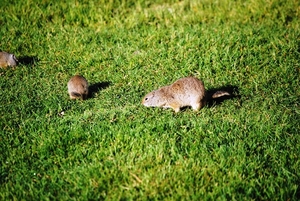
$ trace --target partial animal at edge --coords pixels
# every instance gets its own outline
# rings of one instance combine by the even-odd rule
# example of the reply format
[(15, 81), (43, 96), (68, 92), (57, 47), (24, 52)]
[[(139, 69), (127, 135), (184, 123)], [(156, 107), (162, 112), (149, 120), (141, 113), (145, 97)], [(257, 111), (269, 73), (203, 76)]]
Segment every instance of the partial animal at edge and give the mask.
[(18, 61), (15, 55), (13, 54), (8, 53), (3, 51), (4, 52), (0, 52), (0, 67), (4, 68), (9, 67), (7, 66), (13, 67), (17, 66), (18, 62)]

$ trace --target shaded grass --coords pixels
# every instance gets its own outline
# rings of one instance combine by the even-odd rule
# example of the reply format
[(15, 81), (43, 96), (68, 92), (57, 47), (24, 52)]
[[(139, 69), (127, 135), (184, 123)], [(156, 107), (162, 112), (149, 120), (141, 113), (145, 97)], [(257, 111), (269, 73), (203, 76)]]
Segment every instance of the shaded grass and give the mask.
[[(250, 1), (125, 1), (106, 2), (92, 1), (38, 2), (34, 1), (12, 2), (4, 1), (1, 5), (1, 49), (15, 53), (19, 57), (26, 58), (17, 69), (0, 70), (1, 79), (0, 106), (1, 117), (0, 154), (0, 193), (1, 199), (45, 200), (49, 199), (112, 200), (176, 200), (183, 199), (200, 200), (295, 200), (299, 199), (299, 84), (299, 3), (295, 1)], [(227, 100), (218, 105), (204, 108), (197, 113), (188, 108), (178, 114), (157, 108), (145, 108), (140, 103), (141, 99), (147, 92), (172, 82), (181, 77), (195, 75), (204, 81), (207, 90), (230, 85), (239, 88), (240, 98)], [(70, 76), (77, 73), (83, 74), (95, 88), (92, 97), (85, 101), (68, 101), (66, 84)], [(106, 87), (100, 87), (99, 83), (107, 83)]]

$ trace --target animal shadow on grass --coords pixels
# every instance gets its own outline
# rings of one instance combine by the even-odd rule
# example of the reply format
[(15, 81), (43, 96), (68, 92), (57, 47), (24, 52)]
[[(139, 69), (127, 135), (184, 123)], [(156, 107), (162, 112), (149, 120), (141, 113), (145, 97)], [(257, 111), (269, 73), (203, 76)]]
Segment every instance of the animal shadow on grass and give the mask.
[(25, 57), (16, 58), (18, 59), (18, 63), (26, 65), (33, 65), (37, 63), (38, 61), (39, 63), (39, 59), (35, 56), (23, 56)]
[(111, 82), (109, 81), (103, 81), (105, 82), (100, 82), (93, 84), (89, 86), (89, 93), (88, 98), (93, 98), (95, 95), (95, 93), (99, 92), (99, 91), (104, 89), (108, 87), (110, 84), (111, 86)]
[(222, 91), (227, 92), (231, 95), (225, 95), (218, 98), (211, 98), (207, 101), (207, 105), (209, 108), (220, 104), (224, 101), (229, 99), (240, 98), (239, 91), (237, 86), (228, 85), (223, 87), (218, 88), (214, 88), (207, 90), (207, 97), (212, 97), (212, 95), (218, 91)]

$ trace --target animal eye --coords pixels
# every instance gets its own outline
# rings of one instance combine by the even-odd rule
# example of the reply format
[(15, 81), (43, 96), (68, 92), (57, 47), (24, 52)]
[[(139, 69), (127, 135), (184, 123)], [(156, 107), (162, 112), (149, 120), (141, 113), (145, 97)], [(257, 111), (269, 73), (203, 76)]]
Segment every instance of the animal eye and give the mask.
[(149, 98), (145, 98), (145, 101), (149, 100), (147, 99)]

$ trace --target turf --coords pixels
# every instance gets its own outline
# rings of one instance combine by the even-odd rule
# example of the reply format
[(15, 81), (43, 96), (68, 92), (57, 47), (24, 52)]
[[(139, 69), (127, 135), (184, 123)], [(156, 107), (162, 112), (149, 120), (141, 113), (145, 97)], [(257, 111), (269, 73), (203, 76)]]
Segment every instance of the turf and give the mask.
[[(63, 1), (36, 0), (16, 1), (3, 0), (0, 4), (0, 50), (15, 53), (20, 62), (17, 68), (0, 69), (0, 129), (0, 200), (300, 200), (300, 151), (299, 119), (300, 4), (298, 0), (258, 0), (187, 1), (169, 0), (105, 1), (101, 0)], [(148, 92), (190, 75), (195, 76), (202, 80), (209, 91), (225, 87), (233, 89), (234, 97), (220, 102), (213, 102), (197, 112), (188, 107), (176, 114), (170, 109), (148, 108), (141, 105), (141, 99)], [(73, 74), (82, 74), (91, 84), (90, 98), (85, 101), (70, 101), (67, 92), (67, 82)]]

